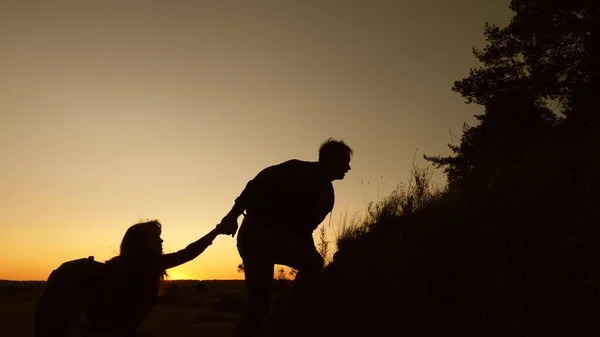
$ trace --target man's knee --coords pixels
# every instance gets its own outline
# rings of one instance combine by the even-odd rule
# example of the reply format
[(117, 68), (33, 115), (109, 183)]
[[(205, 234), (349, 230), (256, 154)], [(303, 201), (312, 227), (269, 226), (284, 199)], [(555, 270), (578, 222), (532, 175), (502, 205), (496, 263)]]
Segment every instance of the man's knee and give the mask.
[(304, 270), (310, 273), (320, 272), (324, 265), (324, 260), (320, 254), (318, 254), (315, 250), (315, 253), (308, 256), (303, 267)]
[(319, 253), (316, 257), (316, 265), (318, 265), (318, 268), (321, 269), (323, 268), (324, 264), (324, 259)]
[(305, 260), (302, 266), (298, 269), (298, 273), (295, 279), (300, 283), (313, 283), (317, 281), (319, 277), (323, 267), (324, 263), (323, 258), (318, 254)]

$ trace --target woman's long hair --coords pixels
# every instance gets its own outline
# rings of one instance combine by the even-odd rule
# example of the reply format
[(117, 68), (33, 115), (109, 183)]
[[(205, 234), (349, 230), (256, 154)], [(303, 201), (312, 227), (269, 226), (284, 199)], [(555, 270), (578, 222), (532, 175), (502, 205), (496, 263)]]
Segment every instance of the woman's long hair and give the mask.
[(161, 258), (162, 252), (150, 249), (147, 244), (150, 239), (160, 240), (161, 230), (161, 224), (157, 219), (138, 223), (130, 227), (125, 234), (120, 245), (120, 255), (112, 259), (107, 262), (119, 261), (131, 267), (131, 269), (137, 270), (150, 275), (155, 274), (161, 280), (168, 276), (167, 272), (161, 265)]

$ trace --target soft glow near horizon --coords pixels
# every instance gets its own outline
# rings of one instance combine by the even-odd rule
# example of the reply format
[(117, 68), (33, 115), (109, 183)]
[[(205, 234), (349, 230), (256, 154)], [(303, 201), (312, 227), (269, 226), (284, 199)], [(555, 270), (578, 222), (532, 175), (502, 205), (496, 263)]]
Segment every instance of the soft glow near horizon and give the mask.
[(169, 270), (168, 272), (169, 276), (168, 275), (168, 280), (186, 280), (197, 279), (195, 278), (190, 276), (180, 271), (183, 268), (180, 266), (181, 267), (176, 267)]
[[(446, 144), (454, 141), (447, 131), (451, 130), (459, 137), (463, 122), (473, 122), (472, 114), (481, 112), (479, 108), (465, 105), (460, 96), (450, 91), (453, 81), (465, 77), (476, 64), (470, 48), (483, 46), (484, 21), (504, 25), (511, 16), (507, 1), (419, 2), (403, 4), (399, 1), (300, 2), (271, 0), (258, 3), (238, 2), (144, 2), (143, 7), (134, 2), (0, 2), (0, 157), (0, 205), (0, 279), (42, 280), (62, 262), (92, 255), (101, 262), (115, 256), (126, 228), (142, 219), (159, 219), (163, 225), (164, 252), (178, 251), (210, 231), (229, 209), (247, 181), (263, 168), (293, 158), (316, 161), (318, 145), (328, 137), (343, 138), (356, 152), (345, 181), (335, 182), (336, 202), (331, 223), (335, 224), (344, 212), (361, 211), (370, 201), (389, 193), (397, 184), (406, 180), (417, 148), (417, 163), (423, 154), (449, 154)], [(240, 279), (236, 266), (241, 262), (233, 237), (219, 237), (198, 259), (169, 272), (175, 277), (202, 279)], [(333, 241), (336, 229), (328, 227), (328, 238)]]

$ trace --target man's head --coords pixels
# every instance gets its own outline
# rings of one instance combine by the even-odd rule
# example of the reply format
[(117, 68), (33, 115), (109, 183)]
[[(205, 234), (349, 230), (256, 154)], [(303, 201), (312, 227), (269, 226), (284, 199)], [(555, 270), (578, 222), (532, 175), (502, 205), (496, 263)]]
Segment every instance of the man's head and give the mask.
[(353, 154), (353, 150), (343, 141), (338, 141), (330, 138), (321, 144), (319, 151), (319, 162), (322, 166), (327, 179), (332, 181), (334, 180), (343, 179), (345, 175), (351, 168), (349, 164)]

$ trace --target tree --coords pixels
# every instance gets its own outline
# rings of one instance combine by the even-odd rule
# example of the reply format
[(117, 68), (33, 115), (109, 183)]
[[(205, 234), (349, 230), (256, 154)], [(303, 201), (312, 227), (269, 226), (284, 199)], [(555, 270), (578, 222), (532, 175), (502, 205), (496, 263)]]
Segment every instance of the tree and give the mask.
[(600, 53), (598, 49), (598, 34), (600, 34), (600, 6), (597, 1), (581, 0), (512, 0), (510, 7), (515, 14), (508, 26), (503, 28), (485, 23), (485, 34), (488, 45), (482, 50), (473, 50), (474, 54), (484, 67), (470, 71), (469, 77), (455, 83), (453, 90), (458, 92), (466, 98), (469, 103), (473, 102), (487, 106), (494, 97), (508, 93), (517, 94), (543, 106), (549, 101), (554, 101), (560, 104), (566, 116), (570, 117), (584, 94), (593, 95), (592, 87), (597, 88), (600, 68)]
[(503, 28), (486, 23), (484, 32), (488, 45), (482, 50), (473, 49), (473, 53), (482, 64), (481, 68), (471, 69), (468, 77), (454, 83), (452, 90), (459, 93), (470, 103), (480, 104), (485, 107), (485, 114), (475, 116), (480, 123), (475, 126), (464, 126), (460, 145), (449, 145), (454, 154), (448, 157), (424, 156), (438, 167), (444, 167), (451, 187), (456, 187), (461, 181), (475, 172), (485, 174), (501, 168), (502, 164), (509, 164), (544, 135), (560, 119), (555, 113), (563, 113), (567, 122), (577, 125), (596, 125), (600, 120), (599, 108), (595, 95), (599, 92), (600, 58), (598, 38), (600, 31), (600, 6), (597, 1), (583, 0), (512, 0), (510, 6), (515, 14), (508, 26)]

